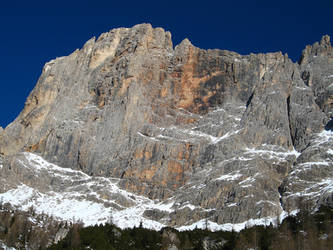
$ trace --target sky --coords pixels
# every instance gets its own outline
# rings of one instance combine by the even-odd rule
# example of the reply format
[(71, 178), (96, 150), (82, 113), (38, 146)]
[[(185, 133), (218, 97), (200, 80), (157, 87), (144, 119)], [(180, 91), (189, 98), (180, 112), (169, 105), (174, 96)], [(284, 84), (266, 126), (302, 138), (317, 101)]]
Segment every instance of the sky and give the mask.
[(226, 1), (222, 0), (188, 1), (184, 0), (154, 1), (138, 1), (125, 0), (111, 1), (88, 0), (75, 1), (71, 0), (45, 1), (13, 1), (1, 1), (0, 7), (0, 126), (5, 127), (16, 118), (23, 108), (26, 99), (36, 84), (45, 63), (57, 57), (68, 55), (76, 49), (82, 47), (85, 42), (94, 36), (98, 37), (102, 33), (118, 27), (130, 27), (140, 23), (150, 23), (155, 27), (161, 27), (171, 32), (174, 46), (187, 37), (196, 46), (204, 49), (215, 48), (235, 51), (241, 54), (274, 52), (281, 51), (288, 54), (293, 61), (297, 61), (306, 45), (319, 41), (325, 33), (333, 37), (333, 24), (332, 20), (333, 6), (333, 0), (300, 1), (296, 0), (232, 0)]

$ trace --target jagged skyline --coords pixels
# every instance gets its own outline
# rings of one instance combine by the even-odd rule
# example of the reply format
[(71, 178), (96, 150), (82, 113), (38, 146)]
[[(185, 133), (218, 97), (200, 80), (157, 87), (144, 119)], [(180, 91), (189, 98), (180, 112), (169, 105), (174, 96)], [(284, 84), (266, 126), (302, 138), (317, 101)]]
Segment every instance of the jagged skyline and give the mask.
[(41, 3), (37, 1), (33, 3), (2, 3), (0, 14), (2, 37), (0, 44), (2, 58), (0, 68), (3, 89), (1, 93), (0, 103), (3, 108), (1, 113), (0, 126), (4, 127), (14, 119), (22, 109), (28, 95), (35, 85), (43, 67), (46, 62), (57, 57), (68, 55), (90, 38), (117, 27), (130, 27), (138, 23), (149, 22), (155, 27), (161, 27), (172, 32), (174, 46), (187, 36), (195, 46), (202, 48), (215, 48), (231, 50), (243, 54), (263, 52), (281, 51), (288, 54), (294, 61), (298, 60), (305, 45), (319, 41), (322, 35), (327, 34), (332, 36), (332, 29), (330, 18), (333, 3), (329, 1), (319, 1), (315, 3), (308, 1), (279, 1), (277, 6), (275, 2), (259, 1), (206, 1), (201, 5), (184, 1), (171, 1), (158, 3), (150, 1), (136, 2), (73, 1), (69, 2), (59, 1), (55, 4)]
[[(206, 218), (215, 225), (238, 224), (249, 220), (268, 221), (286, 212), (297, 210), (303, 196), (314, 206), (321, 204), (330, 204), (333, 190), (333, 131), (324, 129), (333, 116), (332, 92), (333, 66), (332, 58), (333, 52), (329, 36), (323, 36), (319, 42), (306, 47), (299, 66), (280, 52), (272, 53), (243, 55), (225, 50), (206, 50), (193, 46), (187, 38), (174, 48), (171, 41), (171, 33), (161, 28), (154, 28), (149, 24), (140, 24), (130, 28), (118, 28), (102, 34), (98, 39), (89, 39), (82, 48), (65, 57), (58, 58), (45, 65), (40, 80), (27, 100), (27, 104), (17, 119), (0, 134), (0, 180), (3, 199), (10, 197), (9, 202), (20, 201), (19, 206), (54, 208), (54, 200), (48, 200), (56, 192), (61, 208), (52, 211), (65, 211), (68, 218), (85, 214), (71, 208), (68, 204), (77, 204), (84, 211), (104, 211), (110, 205), (113, 213), (118, 219), (121, 214), (125, 220), (117, 223), (131, 222), (132, 215), (149, 220), (148, 226), (154, 225), (180, 227), (202, 225)], [(146, 197), (142, 203), (138, 203), (139, 198), (132, 198), (132, 193)], [(73, 194), (71, 201), (63, 203), (63, 198)], [(90, 214), (82, 219), (86, 223), (95, 215)], [(85, 199), (89, 203), (80, 204), (77, 200)], [(102, 182), (94, 182), (98, 176)]]

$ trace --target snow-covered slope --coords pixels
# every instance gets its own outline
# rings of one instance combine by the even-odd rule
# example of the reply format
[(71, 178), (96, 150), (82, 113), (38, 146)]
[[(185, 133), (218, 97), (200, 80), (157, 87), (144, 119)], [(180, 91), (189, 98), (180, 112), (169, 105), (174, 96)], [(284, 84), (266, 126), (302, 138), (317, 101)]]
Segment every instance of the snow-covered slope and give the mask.
[[(208, 228), (212, 230), (232, 230), (239, 231), (247, 226), (275, 224), (278, 218), (281, 220), (286, 217), (288, 211), (297, 211), (297, 206), (283, 207), (279, 200), (292, 200), (296, 204), (296, 197), (306, 197), (319, 200), (330, 195), (333, 191), (333, 177), (328, 175), (323, 179), (319, 173), (315, 180), (316, 171), (324, 171), (332, 167), (332, 154), (330, 149), (326, 150), (324, 154), (319, 150), (323, 145), (327, 148), (331, 148), (330, 144), (333, 137), (333, 132), (323, 131), (313, 138), (310, 146), (301, 154), (294, 150), (287, 151), (272, 145), (262, 145), (256, 148), (246, 148), (238, 155), (220, 162), (216, 168), (208, 167), (202, 171), (197, 173), (198, 177), (185, 185), (173, 196), (163, 201), (155, 200), (124, 190), (119, 184), (122, 179), (90, 176), (81, 171), (60, 167), (45, 160), (41, 156), (28, 152), (24, 152), (16, 155), (10, 167), (5, 165), (1, 167), (3, 181), (11, 185), (6, 192), (0, 193), (0, 200), (5, 203), (7, 202), (21, 210), (27, 210), (32, 206), (38, 214), (47, 214), (52, 216), (57, 220), (76, 222), (83, 222), (86, 226), (109, 222), (113, 223), (122, 228), (132, 227), (141, 225), (144, 227), (158, 230), (169, 225), (179, 211), (203, 213), (207, 214), (207, 219), (200, 219), (190, 218), (187, 222), (180, 225), (172, 225), (180, 230), (188, 230), (196, 228)], [(229, 223), (219, 223), (212, 220), (209, 216), (211, 212), (219, 212), (219, 208), (208, 208), (197, 203), (195, 197), (210, 186), (223, 182), (224, 186), (233, 185), (246, 191), (242, 200), (225, 201), (225, 208), (236, 212), (239, 205), (246, 200), (250, 202), (255, 202), (259, 212), (266, 206), (276, 209), (276, 216), (270, 216), (257, 214), (257, 218), (250, 218), (241, 222)], [(254, 167), (262, 161), (268, 161), (274, 164), (290, 164), (291, 160), (295, 162), (285, 182), (285, 190), (282, 197), (268, 198), (260, 200), (255, 200), (257, 190), (252, 185), (262, 181), (262, 175), (256, 172)], [(297, 190), (293, 185), (299, 186), (300, 192), (291, 193), (288, 189)], [(305, 157), (308, 161), (304, 162), (303, 154), (311, 154), (312, 158), (307, 155)], [(201, 179), (205, 174), (209, 173), (206, 180)], [(311, 175), (302, 173), (312, 170)], [(10, 173), (6, 178), (6, 170)], [(312, 180), (304, 180), (305, 177)], [(284, 201), (284, 206), (288, 203)]]
[[(144, 215), (145, 210), (157, 210), (161, 212), (171, 213), (176, 211), (175, 201), (171, 198), (165, 202), (161, 202), (131, 193), (118, 187), (119, 179), (99, 177), (91, 177), (80, 171), (76, 171), (71, 169), (62, 168), (46, 161), (41, 157), (35, 154), (26, 152), (21, 154), (19, 161), (20, 166), (24, 168), (37, 177), (42, 176), (46, 180), (51, 180), (54, 184), (58, 181), (62, 183), (60, 187), (50, 185), (48, 190), (42, 188), (38, 189), (21, 182), (15, 187), (4, 193), (0, 194), (0, 199), (4, 203), (9, 203), (19, 209), (26, 210), (33, 207), (38, 214), (48, 214), (58, 220), (74, 222), (83, 222), (86, 226), (110, 222), (114, 223), (121, 228), (136, 227), (142, 223), (143, 227), (154, 229), (158, 230), (168, 225), (168, 221), (147, 219)], [(229, 223), (223, 224), (219, 224), (206, 220), (201, 220), (189, 225), (179, 227), (178, 230), (188, 230), (196, 228), (208, 228), (212, 230), (233, 230), (238, 231), (247, 226), (256, 225), (268, 225), (271, 223), (275, 224), (277, 218), (271, 217), (265, 217), (260, 219), (252, 219), (239, 223), (233, 224)], [(281, 219), (287, 214), (283, 213), (279, 218)]]
[[(100, 177), (90, 177), (82, 172), (59, 167), (46, 161), (38, 155), (25, 152), (20, 160), (22, 167), (28, 168), (37, 175), (41, 174), (46, 178), (52, 178), (53, 182), (60, 181), (64, 184), (58, 191), (54, 190), (42, 191), (22, 183), (16, 187), (0, 195), (0, 199), (24, 210), (28, 210), (31, 206), (34, 207), (37, 213), (43, 213), (54, 216), (56, 219), (76, 222), (81, 221), (86, 225), (93, 225), (107, 222), (111, 220), (121, 228), (137, 226), (142, 222), (145, 227), (156, 229), (163, 227), (163, 224), (143, 218), (142, 214), (148, 208), (156, 208), (165, 211), (170, 211), (171, 204), (163, 204), (128, 192), (119, 188), (116, 183), (120, 180)], [(70, 185), (65, 181), (72, 182)]]

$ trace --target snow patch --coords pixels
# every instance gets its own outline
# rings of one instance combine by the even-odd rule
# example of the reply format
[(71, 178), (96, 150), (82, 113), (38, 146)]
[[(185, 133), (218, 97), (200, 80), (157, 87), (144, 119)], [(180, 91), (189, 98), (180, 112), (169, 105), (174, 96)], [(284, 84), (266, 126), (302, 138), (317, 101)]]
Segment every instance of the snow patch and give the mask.
[(256, 205), (259, 205), (265, 203), (269, 204), (273, 206), (279, 206), (277, 204), (271, 201), (267, 200), (261, 200), (258, 202), (256, 202)]
[(316, 161), (318, 162), (307, 162), (299, 164), (299, 166), (311, 167), (313, 165), (319, 165), (328, 166), (332, 164), (331, 162), (321, 161), (322, 162)]
[(283, 161), (289, 156), (294, 156), (297, 158), (299, 157), (301, 153), (298, 152), (294, 149), (290, 151), (277, 151), (282, 149), (280, 149), (275, 148), (273, 145), (264, 145), (263, 146), (269, 148), (267, 149), (247, 148), (246, 149), (245, 155), (249, 154), (252, 155), (259, 155), (267, 157), (269, 159)]
[(328, 178), (318, 182), (313, 182), (313, 184), (308, 186), (308, 187), (301, 192), (298, 192), (290, 194), (288, 197), (296, 196), (309, 197), (317, 197), (322, 196), (328, 193), (332, 193), (333, 191), (333, 178)]
[(16, 250), (16, 248), (10, 247), (9, 247), (1, 241), (0, 242), (0, 249), (7, 250)]
[(325, 143), (329, 142), (333, 140), (333, 131), (324, 130), (316, 134), (316, 136), (315, 141), (314, 139), (315, 144), (312, 144), (311, 147), (317, 147)]
[[(148, 137), (149, 138), (155, 140), (159, 140), (156, 138), (165, 139), (171, 139), (175, 140), (188, 141), (193, 138), (196, 139), (203, 139), (207, 140), (211, 144), (215, 144), (232, 136), (239, 133), (242, 129), (231, 132), (228, 132), (224, 135), (219, 137), (213, 136), (209, 134), (196, 130), (188, 129), (184, 129), (173, 126), (172, 126), (167, 130), (172, 130), (178, 133), (182, 134), (187, 138), (183, 139), (177, 138), (164, 135), (161, 134), (156, 137), (158, 138), (152, 137)], [(139, 135), (143, 137), (147, 137), (144, 135), (138, 132)], [(163, 130), (161, 129), (162, 132), (166, 130), (165, 127)]]
[(248, 184), (256, 181), (256, 179), (252, 177), (249, 177), (244, 180), (240, 182), (239, 181), (239, 185)]
[(137, 132), (137, 134), (144, 138), (149, 139), (155, 141), (159, 141), (157, 138), (145, 135), (139, 132)]
[[(180, 231), (184, 231), (198, 229), (206, 229), (206, 228), (212, 231), (221, 231), (219, 230), (228, 231), (232, 231), (239, 232), (244, 229), (247, 228), (258, 225), (267, 226), (271, 224), (274, 226), (277, 226), (277, 222), (281, 223), (286, 217), (288, 217), (288, 213), (284, 211), (277, 217), (267, 217), (256, 219), (252, 219), (245, 221), (241, 223), (231, 224), (233, 223), (220, 224), (204, 219), (194, 223), (190, 225), (183, 226), (176, 228)], [(293, 210), (289, 215), (294, 216), (298, 213), (298, 210)]]
[(220, 180), (227, 181), (233, 181), (238, 179), (243, 176), (241, 175), (243, 174), (241, 174), (238, 172), (237, 172), (234, 174), (231, 173), (223, 175), (218, 178), (215, 179), (215, 181), (222, 181)]
[(312, 89), (308, 87), (304, 87), (296, 86), (297, 89), (304, 90), (310, 90)]
[(48, 162), (39, 156), (31, 153), (25, 152), (22, 154), (24, 155), (27, 162), (20, 160), (18, 160), (22, 167), (24, 167), (30, 169), (36, 173), (43, 174), (43, 172), (50, 173), (55, 177), (61, 178), (65, 180), (71, 181), (75, 178), (79, 178), (80, 180), (85, 181), (91, 178), (91, 177), (84, 173), (80, 171), (78, 171), (68, 168), (62, 168), (54, 164)]
[(94, 105), (88, 105), (83, 108), (85, 109), (98, 109), (98, 107)]
[(242, 129), (231, 132), (228, 132), (224, 135), (220, 137), (212, 137), (211, 140), (211, 144), (216, 144), (223, 140), (225, 140), (227, 138), (232, 136), (233, 135), (238, 134), (241, 130)]
[(188, 204), (190, 203), (186, 204), (178, 209), (180, 210), (186, 208), (188, 208), (192, 210), (194, 210), (198, 208), (201, 208), (192, 204)]

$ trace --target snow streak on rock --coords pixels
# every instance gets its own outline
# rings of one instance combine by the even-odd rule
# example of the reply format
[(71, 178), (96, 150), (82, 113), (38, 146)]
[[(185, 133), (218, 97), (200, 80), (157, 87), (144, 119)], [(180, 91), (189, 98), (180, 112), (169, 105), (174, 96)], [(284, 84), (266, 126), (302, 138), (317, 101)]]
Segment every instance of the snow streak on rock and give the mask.
[[(147, 219), (142, 216), (143, 212), (147, 209), (158, 209), (164, 211), (170, 211), (171, 204), (165, 204), (154, 201), (144, 197), (133, 194), (121, 189), (117, 185), (118, 179), (110, 179), (102, 177), (91, 177), (79, 171), (59, 167), (46, 161), (39, 156), (31, 153), (24, 153), (27, 161), (22, 161), (22, 166), (33, 169), (34, 171), (39, 172), (43, 170), (56, 179), (65, 180), (72, 180), (72, 187), (64, 186), (62, 191), (53, 191), (43, 192), (29, 186), (23, 184), (0, 195), (0, 199), (13, 205), (23, 210), (27, 210), (31, 207), (34, 207), (37, 213), (43, 213), (54, 216), (57, 220), (76, 221), (82, 221), (86, 226), (104, 223), (111, 220), (118, 226), (122, 228), (137, 226), (142, 222), (143, 226), (148, 228), (159, 229), (163, 227), (163, 224)], [(100, 189), (107, 190), (103, 198), (103, 193), (99, 192)], [(112, 197), (108, 200), (106, 197)], [(74, 174), (76, 178), (72, 178)]]
[[(78, 222), (83, 222), (86, 226), (104, 223), (113, 221), (112, 222), (121, 228), (127, 228), (138, 226), (142, 223), (142, 227), (158, 230), (166, 226), (164, 222), (147, 219), (144, 215), (145, 210), (153, 210), (162, 212), (171, 213), (175, 211), (175, 201), (171, 198), (164, 202), (155, 201), (129, 192), (119, 188), (117, 184), (119, 180), (114, 178), (110, 179), (102, 177), (91, 177), (80, 171), (70, 169), (62, 168), (46, 161), (41, 157), (31, 153), (25, 152), (23, 154), (25, 158), (20, 160), (22, 167), (31, 169), (37, 174), (42, 171), (44, 175), (49, 175), (56, 179), (66, 180), (71, 182), (71, 186), (64, 186), (62, 190), (58, 190), (42, 191), (25, 184), (21, 184), (14, 188), (4, 193), (0, 194), (0, 199), (5, 203), (9, 203), (16, 207), (25, 211), (32, 207), (40, 214), (44, 213), (52, 216), (58, 220)], [(267, 225), (276, 221), (276, 218), (270, 217), (258, 219), (255, 219), (235, 224), (220, 224), (207, 220), (201, 220), (187, 226), (181, 226), (177, 228), (180, 230), (187, 230), (196, 228), (203, 228), (207, 227), (211, 230), (232, 230), (239, 231), (247, 226), (256, 225)], [(241, 177), (240, 173), (221, 175), (217, 180), (235, 180)], [(192, 210), (199, 209), (200, 207), (187, 203), (178, 209), (188, 208)], [(99, 192), (103, 188), (103, 193)]]

